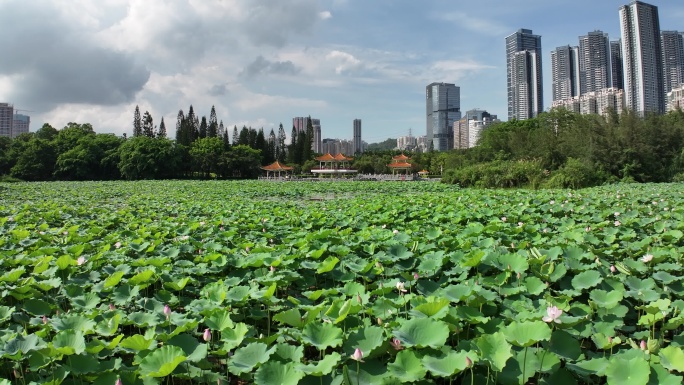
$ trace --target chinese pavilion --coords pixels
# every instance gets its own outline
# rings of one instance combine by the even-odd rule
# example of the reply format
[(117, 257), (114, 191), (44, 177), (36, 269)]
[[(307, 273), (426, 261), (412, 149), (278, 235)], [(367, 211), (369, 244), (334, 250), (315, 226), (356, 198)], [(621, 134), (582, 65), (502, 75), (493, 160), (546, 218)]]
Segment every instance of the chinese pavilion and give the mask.
[(355, 174), (359, 171), (350, 168), (350, 162), (354, 159), (350, 157), (347, 157), (341, 153), (334, 156), (329, 153), (327, 153), (319, 157), (315, 158), (315, 160), (319, 161), (319, 167), (311, 170), (311, 172), (317, 174), (321, 177), (325, 175), (330, 175), (330, 177), (341, 174), (344, 175), (351, 174)]
[(275, 162), (266, 166), (260, 168), (266, 171), (267, 175), (267, 178), (273, 178), (275, 177), (280, 178), (282, 173), (286, 174), (293, 171), (293, 167), (286, 166), (282, 164), (277, 160)]
[(393, 175), (400, 174), (408, 175), (413, 165), (409, 163), (410, 158), (403, 154), (394, 156), (391, 163), (387, 166), (392, 169)]

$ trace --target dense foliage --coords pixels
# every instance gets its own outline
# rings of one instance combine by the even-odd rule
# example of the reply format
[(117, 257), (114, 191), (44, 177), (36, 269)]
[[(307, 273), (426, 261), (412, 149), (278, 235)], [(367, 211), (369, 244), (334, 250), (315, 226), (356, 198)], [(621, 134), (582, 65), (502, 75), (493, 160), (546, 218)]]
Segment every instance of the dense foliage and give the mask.
[(463, 190), (440, 183), (309, 182), (150, 182), (73, 182), (1, 184), (0, 230), (0, 384), (156, 384), (216, 383), (227, 384), (554, 384), (681, 384), (684, 371), (684, 304), (682, 184), (618, 185), (577, 191)]

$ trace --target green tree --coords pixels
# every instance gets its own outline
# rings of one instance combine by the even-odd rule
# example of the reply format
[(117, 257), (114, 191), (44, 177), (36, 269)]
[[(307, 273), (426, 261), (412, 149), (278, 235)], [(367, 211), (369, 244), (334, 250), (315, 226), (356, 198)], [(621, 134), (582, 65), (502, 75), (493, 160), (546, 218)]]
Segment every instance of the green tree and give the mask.
[(206, 116), (204, 116), (201, 118), (201, 122), (199, 126), (199, 134), (198, 138), (206, 138), (208, 133), (208, 125), (207, 121)]
[(278, 131), (276, 151), (276, 155), (277, 159), (281, 162), (285, 162), (287, 157), (286, 136), (285, 130), (281, 122)]
[(44, 123), (42, 127), (36, 131), (35, 136), (40, 139), (44, 139), (50, 141), (54, 139), (57, 135), (58, 134), (58, 130), (54, 128), (54, 127), (47, 123)]
[(232, 176), (238, 178), (249, 179), (258, 177), (261, 171), (260, 166), (261, 155), (259, 150), (256, 150), (245, 145), (233, 145), (226, 153), (226, 164), (229, 169)]
[(165, 126), (164, 117), (162, 117), (160, 123), (156, 136), (158, 138), (166, 138), (167, 136), (167, 131)]
[(133, 137), (143, 136), (142, 125), (142, 121), (139, 108), (137, 104), (134, 112), (133, 133)]
[(38, 181), (51, 180), (56, 160), (56, 150), (54, 145), (49, 141), (37, 138), (31, 138), (23, 149), (16, 162), (10, 171), (10, 175), (17, 178), (28, 181)]
[(165, 139), (154, 139), (143, 136), (127, 140), (120, 146), (120, 156), (119, 169), (123, 178), (130, 180), (147, 179), (164, 179), (176, 177), (180, 160), (180, 153), (172, 141)]
[(307, 124), (305, 133), (304, 142), (302, 148), (302, 162), (313, 159), (313, 151), (314, 133), (311, 116), (307, 116)]
[(145, 111), (145, 112), (142, 119), (142, 127), (143, 135), (150, 138), (154, 138), (155, 136), (155, 129), (153, 119), (151, 115), (148, 111)]
[(196, 169), (200, 171), (204, 178), (210, 178), (212, 173), (219, 174), (223, 156), (224, 154), (224, 147), (222, 139), (215, 137), (199, 138), (191, 145), (190, 154), (196, 166)]
[(219, 127), (216, 114), (215, 108), (213, 105), (211, 109), (210, 115), (207, 132), (207, 137), (213, 138), (218, 137)]

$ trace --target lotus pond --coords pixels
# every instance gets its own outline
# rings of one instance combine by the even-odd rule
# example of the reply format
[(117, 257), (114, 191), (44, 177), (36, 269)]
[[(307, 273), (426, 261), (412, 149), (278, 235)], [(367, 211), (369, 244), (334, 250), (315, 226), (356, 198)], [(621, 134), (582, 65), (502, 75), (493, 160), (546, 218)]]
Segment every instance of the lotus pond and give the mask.
[(577, 191), (468, 190), (434, 183), (364, 182), (330, 183), (204, 182), (145, 182), (0, 184), (0, 384), (296, 384), (681, 384), (684, 371), (683, 185), (620, 185)]

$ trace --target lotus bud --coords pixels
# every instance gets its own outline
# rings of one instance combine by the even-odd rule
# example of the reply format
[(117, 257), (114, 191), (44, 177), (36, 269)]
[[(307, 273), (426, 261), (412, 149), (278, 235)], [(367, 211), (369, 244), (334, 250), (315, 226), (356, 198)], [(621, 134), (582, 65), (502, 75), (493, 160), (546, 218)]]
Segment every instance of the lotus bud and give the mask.
[(163, 312), (167, 319), (168, 320), (171, 314), (171, 310), (168, 304), (164, 306)]
[(361, 359), (363, 358), (363, 354), (360, 348), (356, 348), (354, 352), (351, 356), (352, 359), (357, 361), (360, 362), (365, 362)]
[(394, 337), (390, 343), (390, 344), (394, 349), (398, 351), (403, 349), (402, 345), (401, 347), (401, 342), (399, 339), (395, 338)]
[(519, 271), (517, 274), (517, 279), (520, 280), (521, 278), (521, 274)]
[(274, 266), (270, 266), (269, 268), (270, 272), (275, 272), (276, 268)]
[(616, 273), (616, 269), (617, 270), (615, 266), (613, 265), (611, 265), (610, 268), (611, 273)]
[(471, 359), (467, 356), (466, 357), (466, 368), (468, 368), (472, 367), (473, 363)]
[(362, 304), (362, 299), (360, 295), (360, 294), (357, 293), (357, 302), (360, 304)]
[(383, 326), (383, 321), (379, 316), (377, 319), (377, 324), (381, 326), (382, 324)]
[(608, 337), (608, 343), (611, 344), (612, 344), (613, 340), (613, 338), (612, 337)]
[(395, 234), (395, 235), (399, 233), (399, 231), (395, 229), (394, 231), (393, 229), (393, 234)]
[(204, 331), (203, 335), (203, 339), (205, 342), (209, 342), (211, 339), (211, 332), (209, 328), (206, 328)]
[(116, 242), (114, 245), (116, 249), (119, 249), (121, 246), (121, 242)]
[(112, 311), (116, 310), (116, 307), (112, 304), (110, 302), (109, 306), (109, 310)]
[(121, 379), (119, 378), (118, 377), (115, 383), (115, 385), (121, 385), (123, 384)]
[(640, 345), (639, 345), (641, 350), (644, 351), (648, 350), (647, 349), (647, 344), (645, 340), (641, 340)]
[(42, 322), (43, 324), (47, 324), (48, 322), (48, 320), (46, 316), (44, 314), (42, 317)]
[(418, 280), (419, 279), (419, 275), (418, 273), (414, 273), (413, 276), (414, 280)]

